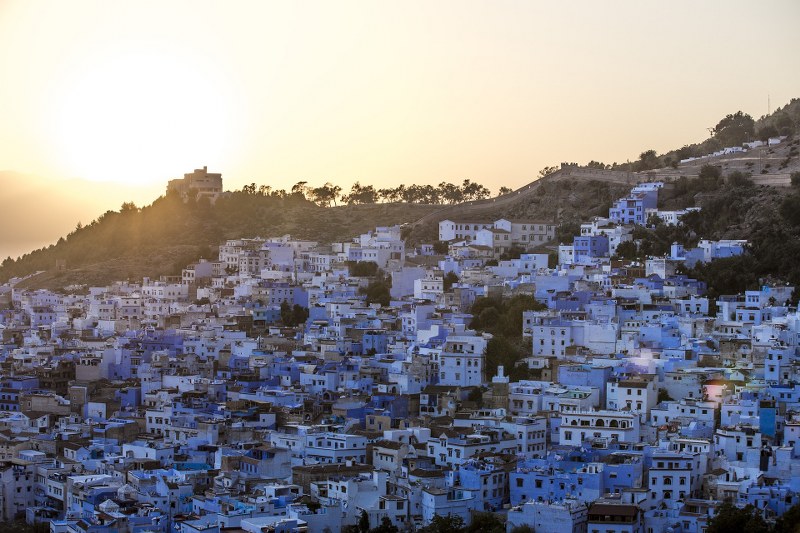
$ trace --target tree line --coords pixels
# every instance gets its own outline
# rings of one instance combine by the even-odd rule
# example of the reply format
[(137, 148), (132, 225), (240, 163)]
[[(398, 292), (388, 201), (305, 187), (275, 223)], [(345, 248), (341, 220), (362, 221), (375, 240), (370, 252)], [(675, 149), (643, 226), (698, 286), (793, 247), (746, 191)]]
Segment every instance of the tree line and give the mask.
[[(402, 184), (393, 188), (376, 188), (372, 185), (363, 185), (357, 180), (346, 194), (341, 187), (330, 182), (317, 187), (311, 186), (305, 181), (297, 182), (288, 192), (284, 189), (274, 189), (267, 185), (259, 185), (252, 183), (244, 186), (239, 192), (252, 195), (284, 199), (291, 198), (307, 200), (324, 207), (342, 204), (352, 205), (384, 202), (389, 203), (401, 202), (439, 205), (444, 204), (456, 204), (468, 201), (485, 199), (491, 196), (489, 188), (465, 178), (460, 185), (443, 181), (438, 186), (413, 184), (409, 185)], [(500, 187), (499, 195), (511, 193), (512, 189), (508, 187)]]

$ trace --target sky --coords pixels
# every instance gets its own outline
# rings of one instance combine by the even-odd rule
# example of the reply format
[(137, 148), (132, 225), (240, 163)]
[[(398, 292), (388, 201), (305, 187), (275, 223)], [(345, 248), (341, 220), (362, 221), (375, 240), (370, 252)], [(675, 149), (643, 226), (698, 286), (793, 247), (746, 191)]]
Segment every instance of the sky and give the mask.
[[(533, 180), (541, 168), (565, 161), (626, 162), (648, 148), (661, 152), (706, 138), (709, 129), (727, 114), (741, 110), (757, 118), (794, 97), (799, 97), (800, 3), (795, 0), (758, 2), (720, 1), (446, 1), (176, 1), (0, 0), (0, 171), (9, 171), (2, 186), (25, 189), (27, 181), (46, 184), (41, 193), (59, 199), (76, 179), (99, 184), (82, 199), (88, 206), (84, 222), (128, 199), (145, 205), (163, 192), (167, 180), (204, 166), (223, 175), (226, 190), (253, 182), (287, 189), (300, 180), (316, 186), (330, 180), (346, 189), (356, 180), (380, 187), (472, 179), (496, 191), (500, 186), (519, 187)], [(51, 242), (75, 227), (75, 215), (49, 211), (41, 215), (56, 233), (9, 247), (8, 217), (0, 216), (0, 252), (3, 256)], [(17, 209), (28, 206), (9, 193), (0, 198), (0, 211), (13, 200)]]

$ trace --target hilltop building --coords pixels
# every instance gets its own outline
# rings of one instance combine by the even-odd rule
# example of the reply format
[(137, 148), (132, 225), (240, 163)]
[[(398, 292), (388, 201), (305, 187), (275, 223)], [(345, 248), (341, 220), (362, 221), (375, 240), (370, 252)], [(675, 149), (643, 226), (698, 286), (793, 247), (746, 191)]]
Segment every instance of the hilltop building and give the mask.
[(190, 199), (198, 200), (201, 198), (207, 198), (213, 204), (222, 192), (222, 178), (221, 173), (208, 173), (206, 165), (201, 169), (196, 169), (191, 173), (186, 173), (183, 178), (175, 179), (169, 181), (167, 187), (167, 193), (176, 192), (180, 195), (185, 203)]

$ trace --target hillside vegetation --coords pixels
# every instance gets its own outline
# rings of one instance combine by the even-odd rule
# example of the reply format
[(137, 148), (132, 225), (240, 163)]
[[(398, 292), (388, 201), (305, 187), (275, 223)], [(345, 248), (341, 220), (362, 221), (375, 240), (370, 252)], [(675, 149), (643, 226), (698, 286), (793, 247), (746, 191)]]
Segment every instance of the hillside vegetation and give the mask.
[[(139, 279), (143, 276), (155, 276), (178, 273), (187, 264), (200, 258), (216, 258), (219, 244), (227, 238), (290, 235), (301, 238), (327, 242), (344, 239), (367, 231), (379, 224), (398, 224), (414, 220), (438, 208), (434, 206), (411, 204), (382, 204), (358, 205), (324, 208), (298, 197), (277, 198), (238, 191), (224, 195), (213, 206), (205, 202), (184, 202), (176, 196), (161, 197), (150, 205), (140, 209), (129, 203), (123, 204), (121, 211), (109, 211), (88, 225), (77, 227), (55, 244), (24, 255), (16, 260), (7, 257), (0, 267), (0, 282), (39, 271), (49, 271), (31, 280), (30, 285), (56, 288), (74, 284), (100, 284), (119, 279)], [(66, 260), (67, 271), (57, 274), (53, 272), (57, 260)]]
[[(543, 168), (539, 179), (514, 192), (503, 187), (501, 196), (489, 199), (486, 188), (467, 179), (460, 185), (443, 182), (437, 187), (411, 186), (384, 190), (356, 183), (347, 195), (330, 183), (314, 188), (301, 181), (289, 193), (251, 184), (238, 191), (226, 193), (212, 206), (207, 202), (183, 202), (178, 196), (163, 196), (142, 209), (128, 202), (118, 211), (108, 211), (85, 227), (80, 225), (56, 243), (0, 264), (0, 282), (44, 270), (21, 286), (59, 288), (75, 284), (98, 285), (120, 280), (179, 273), (183, 266), (200, 258), (216, 258), (218, 245), (227, 238), (288, 235), (323, 242), (342, 241), (381, 225), (410, 223), (404, 235), (411, 245), (438, 239), (438, 222), (446, 218), (495, 220), (502, 217), (554, 221), (560, 224), (558, 237), (567, 243), (579, 229), (579, 222), (594, 216), (605, 216), (614, 199), (623, 196), (636, 181), (650, 179), (652, 175), (608, 171), (609, 165), (593, 162), (580, 169)], [(751, 173), (783, 172), (788, 183), (788, 172), (798, 167), (800, 141), (792, 136), (800, 123), (800, 100), (795, 99), (769, 116), (755, 121), (740, 112), (722, 118), (710, 140), (692, 147), (692, 153), (708, 152), (724, 143), (775, 133), (790, 135), (779, 147), (766, 149), (757, 169), (752, 157), (734, 156), (712, 160), (712, 164), (683, 166), (660, 173), (670, 182), (659, 198), (665, 209), (699, 206), (703, 210), (688, 217), (683, 227), (636, 228), (637, 245), (623, 248), (626, 257), (642, 259), (667, 252), (672, 241), (693, 247), (700, 238), (740, 238), (752, 241), (749, 255), (717, 262), (691, 273), (708, 281), (712, 294), (734, 293), (769, 279), (800, 285), (800, 214), (800, 193), (797, 187), (779, 188), (754, 184)], [(645, 151), (636, 166), (645, 171), (688, 154), (677, 150), (661, 156)], [(66, 260), (67, 272), (55, 272), (56, 260)], [(780, 165), (765, 163), (767, 156), (780, 159)], [(348, 205), (335, 206), (338, 197)]]

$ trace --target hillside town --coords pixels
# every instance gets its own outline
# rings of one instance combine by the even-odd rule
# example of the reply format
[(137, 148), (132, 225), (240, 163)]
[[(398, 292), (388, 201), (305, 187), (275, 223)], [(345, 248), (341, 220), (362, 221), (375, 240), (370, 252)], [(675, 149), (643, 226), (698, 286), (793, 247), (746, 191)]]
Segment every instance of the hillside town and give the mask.
[[(0, 286), (0, 520), (43, 524), (52, 533), (186, 533), (370, 531), (416, 531), (447, 516), (466, 526), (488, 512), (512, 531), (600, 533), (702, 533), (723, 504), (752, 505), (770, 523), (800, 503), (800, 313), (791, 304), (795, 287), (766, 283), (758, 290), (710, 298), (703, 283), (684, 273), (694, 266), (746, 253), (747, 241), (700, 239), (696, 247), (672, 246), (669, 254), (640, 261), (621, 259), (617, 248), (634, 241), (635, 227), (656, 223), (676, 226), (694, 209), (666, 211), (657, 208), (662, 181), (641, 182), (612, 204), (607, 216), (584, 221), (571, 243), (557, 243), (555, 221), (511, 218), (441, 220), (436, 242), (407, 247), (405, 226), (382, 226), (342, 242), (320, 243), (285, 235), (230, 239), (218, 244), (218, 254), (187, 265), (179, 276), (120, 281), (101, 287), (74, 286), (61, 291), (23, 289), (19, 278)], [(202, 169), (168, 185), (186, 199), (222, 195), (222, 177)], [(519, 336), (524, 356), (512, 361), (504, 347), (511, 343), (493, 327), (499, 325)], [(499, 310), (508, 301), (522, 301), (521, 316), (509, 321)]]

